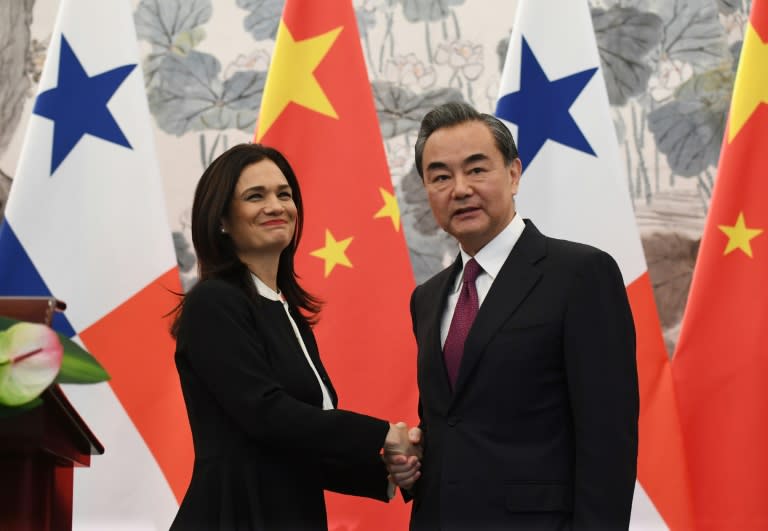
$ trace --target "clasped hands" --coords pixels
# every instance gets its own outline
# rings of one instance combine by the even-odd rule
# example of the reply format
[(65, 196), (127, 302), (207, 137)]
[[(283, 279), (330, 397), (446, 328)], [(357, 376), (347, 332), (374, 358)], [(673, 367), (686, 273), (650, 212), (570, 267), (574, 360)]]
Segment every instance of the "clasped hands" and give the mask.
[(390, 428), (385, 440), (383, 456), (391, 481), (404, 490), (410, 490), (420, 476), (422, 452), (421, 442), (422, 434), (420, 428), (413, 428), (409, 429), (403, 421), (396, 424), (390, 424)]

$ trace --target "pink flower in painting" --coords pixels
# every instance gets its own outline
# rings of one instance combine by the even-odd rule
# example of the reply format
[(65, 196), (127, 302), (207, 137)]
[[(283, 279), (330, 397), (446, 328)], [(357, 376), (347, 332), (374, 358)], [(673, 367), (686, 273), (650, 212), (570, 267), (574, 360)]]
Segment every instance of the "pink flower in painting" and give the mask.
[(411, 53), (406, 55), (397, 55), (388, 59), (385, 65), (385, 75), (386, 79), (396, 82), (411, 88), (426, 89), (434, 85), (436, 78), (436, 74), (433, 68), (419, 60), (415, 54)]
[(266, 50), (262, 49), (256, 49), (247, 54), (241, 54), (225, 68), (224, 77), (228, 78), (238, 71), (258, 71), (267, 72), (271, 59), (270, 53)]
[(40, 324), (26, 323), (18, 323), (0, 333), (0, 404), (8, 406), (17, 406), (33, 400), (53, 382), (59, 371), (62, 362), (63, 348), (56, 333), (48, 327)]
[(402, 179), (413, 166), (413, 158), (412, 149), (401, 144), (387, 149), (387, 157), (390, 169), (393, 185), (398, 185)]
[(660, 102), (671, 98), (674, 94), (676, 89), (683, 83), (692, 77), (693, 73), (693, 68), (690, 64), (677, 60), (660, 60), (657, 70), (649, 80), (648, 87), (650, 93), (653, 99)]
[(483, 47), (479, 44), (476, 45), (469, 41), (458, 40), (452, 42), (439, 44), (435, 54), (435, 62), (438, 64), (446, 64), (451, 67), (454, 71), (459, 72), (469, 81), (473, 81), (479, 78), (483, 71)]

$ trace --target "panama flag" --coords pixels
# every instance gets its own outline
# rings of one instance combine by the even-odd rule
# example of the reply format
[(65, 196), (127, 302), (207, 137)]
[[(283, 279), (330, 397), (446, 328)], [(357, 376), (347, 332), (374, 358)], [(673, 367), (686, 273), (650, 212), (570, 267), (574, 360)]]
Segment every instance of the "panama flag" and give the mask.
[(619, 152), (587, 0), (521, 0), (518, 7), (502, 77), (496, 115), (507, 122), (518, 144), (523, 171), (517, 204), (522, 215), (531, 218), (546, 235), (590, 244), (609, 252), (618, 262), (626, 284), (637, 331), (637, 357), (641, 399), (638, 474), (631, 525), (638, 529), (658, 528), (689, 529), (690, 513), (679, 423), (670, 366), (662, 336), (648, 274)]
[[(286, 0), (265, 87), (255, 140), (276, 147), (287, 156), (300, 181), (306, 214), (302, 241), (296, 255), (296, 267), (306, 288), (326, 302), (315, 330), (322, 359), (339, 395), (340, 408), (414, 425), (417, 401), (415, 352), (408, 307), (414, 284), (397, 203), (392, 186), (351, 0), (326, 0), (322, 2)], [(363, 498), (327, 494), (329, 529), (345, 531), (406, 530), (409, 511), (399, 496), (387, 504)]]
[(74, 528), (79, 529), (167, 529), (188, 482), (192, 461), (191, 438), (173, 360), (174, 347), (164, 315), (175, 306), (180, 288), (153, 139), (129, 0), (62, 0), (0, 233), (0, 295), (52, 295), (67, 303), (67, 311), (53, 322), (58, 330), (79, 340), (100, 362), (112, 377), (110, 383), (65, 387), (66, 394), (105, 447), (105, 455), (93, 458), (91, 468), (76, 471), (74, 486)]
[(768, 191), (766, 176), (768, 163), (768, 1), (754, 0), (742, 47), (715, 184), (698, 255), (673, 366), (691, 478), (696, 530), (768, 530), (768, 437), (766, 376), (768, 372)]

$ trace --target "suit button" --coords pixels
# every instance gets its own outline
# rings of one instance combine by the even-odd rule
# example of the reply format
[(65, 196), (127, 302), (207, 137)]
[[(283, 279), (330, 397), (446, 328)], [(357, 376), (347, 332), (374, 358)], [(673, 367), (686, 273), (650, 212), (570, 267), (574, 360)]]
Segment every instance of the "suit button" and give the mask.
[(460, 418), (457, 416), (452, 416), (448, 417), (447, 422), (450, 427), (454, 427), (460, 422)]

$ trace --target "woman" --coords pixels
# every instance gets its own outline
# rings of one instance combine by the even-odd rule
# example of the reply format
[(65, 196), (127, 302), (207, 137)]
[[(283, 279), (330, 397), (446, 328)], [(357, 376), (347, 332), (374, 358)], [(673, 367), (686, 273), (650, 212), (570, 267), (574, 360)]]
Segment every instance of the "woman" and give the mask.
[(192, 479), (171, 529), (327, 529), (323, 488), (387, 501), (391, 493), (380, 454), (382, 446), (404, 448), (403, 429), (369, 416), (335, 409), (337, 398), (329, 378), (321, 362), (311, 328), (321, 305), (298, 284), (292, 263), (302, 231), (303, 211), (298, 181), (286, 159), (275, 149), (256, 144), (241, 144), (230, 149), (213, 162), (198, 182), (192, 209), (192, 237), (199, 264), (199, 282), (184, 298), (172, 329), (177, 340), (176, 361), (193, 436), (195, 457)]

